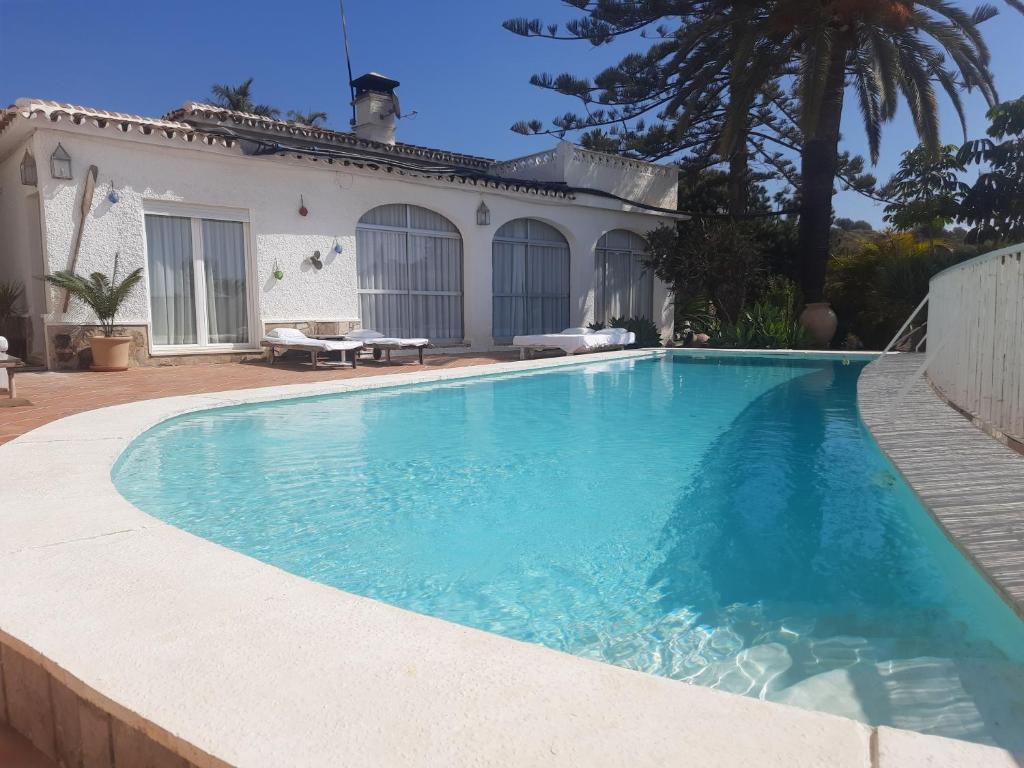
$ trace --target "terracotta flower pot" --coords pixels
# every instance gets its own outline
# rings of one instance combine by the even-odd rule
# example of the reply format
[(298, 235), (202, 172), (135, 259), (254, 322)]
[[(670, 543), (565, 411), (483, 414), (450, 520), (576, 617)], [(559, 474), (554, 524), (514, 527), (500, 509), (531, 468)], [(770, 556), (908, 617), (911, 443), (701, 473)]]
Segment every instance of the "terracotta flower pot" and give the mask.
[(90, 340), (90, 345), (93, 357), (93, 362), (89, 370), (105, 372), (124, 371), (128, 369), (131, 336), (93, 336)]
[(802, 326), (807, 329), (815, 345), (821, 347), (827, 347), (835, 335), (837, 327), (837, 317), (828, 302), (814, 302), (806, 305), (799, 318)]

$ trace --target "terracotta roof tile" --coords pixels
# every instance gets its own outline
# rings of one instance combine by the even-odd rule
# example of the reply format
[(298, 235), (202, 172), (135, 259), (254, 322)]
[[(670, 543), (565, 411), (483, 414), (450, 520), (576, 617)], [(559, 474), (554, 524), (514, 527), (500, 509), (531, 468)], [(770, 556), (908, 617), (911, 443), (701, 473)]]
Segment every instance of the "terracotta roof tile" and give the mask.
[(220, 106), (199, 102), (186, 102), (182, 107), (165, 115), (164, 120), (183, 121), (196, 118), (234, 124), (311, 141), (324, 142), (362, 149), (386, 156), (390, 155), (435, 163), (445, 163), (465, 168), (485, 170), (495, 163), (494, 159), (403, 143), (391, 145), (362, 139), (350, 132), (343, 132), (242, 112), (233, 111)]
[(100, 128), (115, 128), (126, 134), (134, 129), (146, 136), (158, 131), (168, 138), (181, 138), (187, 141), (199, 140), (209, 145), (218, 144), (229, 147), (234, 145), (234, 140), (206, 133), (187, 123), (165, 119), (148, 117), (87, 107), (48, 100), (22, 98), (0, 113), (0, 135), (17, 119), (42, 119), (55, 123), (66, 120), (75, 125), (90, 124)]
[[(235, 147), (237, 139), (210, 131), (214, 126), (199, 125), (184, 118), (199, 117), (232, 123), (261, 131), (268, 130), (302, 140), (330, 145), (336, 150), (350, 150), (351, 157), (324, 157), (311, 154), (300, 147), (283, 147), (274, 155), (301, 158), (330, 165), (352, 166), (402, 176), (431, 179), (448, 183), (564, 199), (574, 199), (573, 193), (561, 185), (545, 182), (500, 178), (489, 171), (494, 161), (486, 158), (407, 144), (388, 145), (361, 139), (351, 133), (345, 133), (228, 110), (212, 105), (189, 101), (181, 108), (159, 118), (110, 111), (48, 100), (23, 98), (0, 112), (0, 135), (18, 119), (47, 121), (57, 123), (66, 120), (77, 126), (88, 125), (127, 133), (136, 130), (143, 135), (160, 135), (169, 139), (178, 138), (188, 142)], [(425, 164), (422, 169), (411, 167), (409, 161), (419, 161)], [(404, 160), (406, 168), (390, 164), (389, 159), (395, 163)], [(437, 165), (451, 165), (451, 170), (438, 169)]]

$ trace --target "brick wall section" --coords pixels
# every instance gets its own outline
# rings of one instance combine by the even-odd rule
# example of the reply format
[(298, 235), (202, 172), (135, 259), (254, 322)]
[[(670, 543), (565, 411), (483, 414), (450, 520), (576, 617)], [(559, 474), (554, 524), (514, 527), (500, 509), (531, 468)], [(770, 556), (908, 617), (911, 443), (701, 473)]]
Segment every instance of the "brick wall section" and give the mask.
[[(42, 666), (5, 644), (0, 643), (0, 723), (6, 724), (29, 740), (35, 748), (63, 768), (197, 768), (193, 763), (159, 743), (143, 732), (84, 699), (52, 675)], [(219, 761), (211, 760), (210, 765), (220, 765)]]

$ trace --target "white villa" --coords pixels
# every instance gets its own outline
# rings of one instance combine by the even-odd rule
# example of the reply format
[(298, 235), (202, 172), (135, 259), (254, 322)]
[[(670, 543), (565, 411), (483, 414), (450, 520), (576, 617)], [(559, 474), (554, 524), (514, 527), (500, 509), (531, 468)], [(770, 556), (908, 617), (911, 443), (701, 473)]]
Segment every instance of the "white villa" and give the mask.
[(73, 266), (78, 273), (110, 272), (119, 253), (119, 275), (143, 266), (146, 290), (136, 290), (117, 319), (134, 337), (133, 364), (148, 365), (254, 355), (267, 327), (288, 326), (326, 335), (364, 326), (392, 336), (427, 336), (437, 348), (480, 351), (500, 349), (516, 334), (553, 332), (615, 317), (650, 316), (670, 339), (673, 313), (667, 289), (643, 266), (644, 234), (675, 217), (677, 169), (580, 149), (566, 141), (547, 151), (505, 162), (395, 142), (395, 81), (373, 73), (355, 81), (357, 118), (353, 133), (336, 132), (190, 102), (159, 119), (25, 98), (0, 113), (0, 280), (22, 281), (26, 290), (28, 357), (51, 368), (75, 368), (95, 318), (40, 280), (41, 275)]

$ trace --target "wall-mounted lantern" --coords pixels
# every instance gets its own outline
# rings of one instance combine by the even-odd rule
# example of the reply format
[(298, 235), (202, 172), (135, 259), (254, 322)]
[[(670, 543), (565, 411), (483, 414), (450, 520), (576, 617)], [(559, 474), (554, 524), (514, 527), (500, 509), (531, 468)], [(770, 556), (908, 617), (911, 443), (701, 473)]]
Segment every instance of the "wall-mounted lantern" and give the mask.
[(481, 226), (486, 226), (490, 224), (491, 218), (490, 211), (485, 202), (482, 200), (476, 212), (476, 216), (477, 224)]
[(59, 142), (50, 159), (51, 176), (55, 179), (72, 180), (72, 172), (71, 157)]
[(336, 237), (333, 249), (334, 253), (339, 255), (344, 251), (338, 239)]
[(29, 186), (37, 186), (38, 182), (37, 168), (35, 160), (30, 152), (26, 150), (20, 165), (20, 170), (21, 184)]

